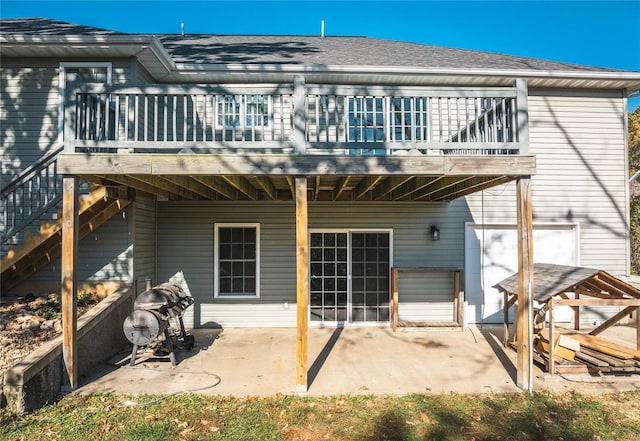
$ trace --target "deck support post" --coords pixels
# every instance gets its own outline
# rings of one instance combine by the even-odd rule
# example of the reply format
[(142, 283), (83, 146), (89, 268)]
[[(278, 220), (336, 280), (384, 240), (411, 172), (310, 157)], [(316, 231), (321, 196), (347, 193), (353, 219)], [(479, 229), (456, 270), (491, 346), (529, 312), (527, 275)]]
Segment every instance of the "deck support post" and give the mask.
[(531, 180), (530, 176), (524, 176), (517, 179), (516, 189), (517, 197), (517, 241), (518, 263), (518, 300), (516, 313), (517, 317), (517, 379), (516, 383), (518, 387), (532, 392), (533, 388), (532, 370), (533, 306), (533, 229), (532, 222), (533, 218)]
[(397, 268), (391, 268), (391, 288), (392, 292), (391, 303), (391, 323), (392, 331), (396, 332), (398, 326), (399, 306), (399, 294), (398, 290), (399, 280), (399, 272)]
[(508, 348), (509, 330), (508, 311), (510, 306), (509, 305), (509, 295), (507, 291), (504, 291), (503, 294), (503, 347)]
[(296, 256), (297, 278), (296, 286), (297, 292), (297, 317), (296, 340), (296, 392), (301, 393), (307, 392), (308, 386), (307, 366), (308, 360), (308, 308), (309, 286), (309, 260), (308, 227), (307, 188), (307, 178), (297, 176), (295, 180), (296, 231)]
[(549, 309), (549, 359), (548, 370), (550, 375), (555, 375), (555, 336), (554, 329), (555, 325), (554, 312), (555, 307), (553, 298), (548, 301)]
[(77, 336), (77, 280), (76, 267), (78, 243), (78, 178), (64, 176), (63, 181), (62, 233), (61, 280), (61, 302), (63, 330), (63, 361), (68, 383), (64, 385), (63, 389), (68, 387), (71, 391), (77, 388), (78, 383)]

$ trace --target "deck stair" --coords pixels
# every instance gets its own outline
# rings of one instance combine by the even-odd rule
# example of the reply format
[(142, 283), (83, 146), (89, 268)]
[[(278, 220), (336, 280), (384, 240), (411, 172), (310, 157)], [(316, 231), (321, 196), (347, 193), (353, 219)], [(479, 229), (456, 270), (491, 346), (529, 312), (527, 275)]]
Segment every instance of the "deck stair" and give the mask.
[[(39, 270), (61, 253), (61, 244), (62, 228), (61, 209), (58, 209), (58, 215), (56, 220), (40, 220), (40, 232), (25, 232), (23, 242), (18, 245), (10, 246), (8, 251), (0, 262), (0, 271), (3, 290), (9, 289)], [(113, 216), (120, 212), (131, 203), (125, 188), (117, 187), (107, 187), (99, 185), (92, 185), (88, 194), (79, 196), (79, 240), (95, 230)]]

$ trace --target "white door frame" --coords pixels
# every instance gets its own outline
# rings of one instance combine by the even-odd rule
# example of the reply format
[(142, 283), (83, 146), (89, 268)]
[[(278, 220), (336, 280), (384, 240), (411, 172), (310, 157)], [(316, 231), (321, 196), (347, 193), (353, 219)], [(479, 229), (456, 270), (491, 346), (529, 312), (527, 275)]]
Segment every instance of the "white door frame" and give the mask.
[[(352, 258), (351, 254), (352, 250), (351, 233), (360, 233), (364, 232), (379, 233), (389, 233), (389, 268), (393, 268), (393, 228), (310, 228), (309, 231), (308, 243), (311, 244), (311, 233), (347, 233), (347, 321), (311, 321), (310, 312), (310, 301), (311, 285), (309, 282), (309, 294), (308, 321), (310, 327), (322, 328), (325, 327), (342, 327), (346, 326), (353, 327), (383, 327), (389, 325), (389, 320), (381, 322), (354, 322), (350, 320), (352, 313)], [(389, 292), (390, 294), (391, 282), (389, 277)], [(309, 277), (311, 277), (311, 268), (309, 267)], [(309, 259), (309, 266), (311, 265), (311, 259)]]

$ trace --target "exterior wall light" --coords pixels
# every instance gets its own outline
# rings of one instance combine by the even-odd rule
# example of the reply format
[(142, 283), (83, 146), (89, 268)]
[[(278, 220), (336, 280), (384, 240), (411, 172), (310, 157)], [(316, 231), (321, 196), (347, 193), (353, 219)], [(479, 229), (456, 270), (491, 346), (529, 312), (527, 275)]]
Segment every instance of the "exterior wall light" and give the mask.
[(430, 229), (432, 241), (439, 241), (440, 239), (440, 231), (437, 226), (438, 225), (432, 225)]

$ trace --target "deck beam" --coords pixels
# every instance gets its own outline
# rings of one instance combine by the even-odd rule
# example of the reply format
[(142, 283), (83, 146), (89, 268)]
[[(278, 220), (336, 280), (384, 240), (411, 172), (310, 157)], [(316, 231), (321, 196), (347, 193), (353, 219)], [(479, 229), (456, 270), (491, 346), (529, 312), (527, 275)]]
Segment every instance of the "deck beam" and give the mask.
[(317, 176), (339, 175), (344, 176), (505, 176), (527, 176), (535, 174), (535, 155), (461, 156), (430, 155), (416, 156), (360, 156), (277, 154), (238, 154), (234, 155), (200, 154), (183, 154), (179, 155), (163, 154), (78, 154), (60, 153), (58, 161), (59, 174), (97, 175), (128, 174), (137, 175), (168, 175), (253, 176), (261, 175), (280, 176), (292, 175)]

